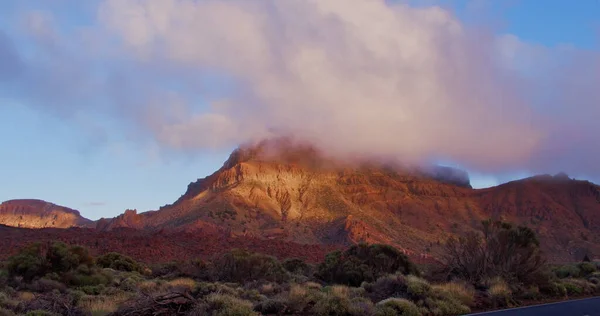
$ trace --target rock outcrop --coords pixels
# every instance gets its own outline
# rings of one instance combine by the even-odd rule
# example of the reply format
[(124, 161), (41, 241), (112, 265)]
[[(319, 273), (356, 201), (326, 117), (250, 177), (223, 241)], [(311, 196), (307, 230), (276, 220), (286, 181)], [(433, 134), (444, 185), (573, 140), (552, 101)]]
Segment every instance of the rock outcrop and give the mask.
[(80, 215), (79, 211), (40, 200), (29, 199), (27, 200), (12, 200), (4, 202), (0, 205), (0, 224), (16, 227), (29, 228), (41, 228), (52, 227), (57, 228), (80, 227), (88, 227), (94, 224), (92, 221), (85, 218)]

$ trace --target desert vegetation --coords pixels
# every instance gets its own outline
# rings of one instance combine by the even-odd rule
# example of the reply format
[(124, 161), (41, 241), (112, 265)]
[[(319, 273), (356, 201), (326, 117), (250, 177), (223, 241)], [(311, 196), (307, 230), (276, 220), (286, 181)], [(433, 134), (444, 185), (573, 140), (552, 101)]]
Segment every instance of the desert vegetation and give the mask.
[(124, 255), (112, 252), (93, 258), (85, 247), (58, 242), (30, 244), (0, 265), (0, 315), (216, 315), (221, 316), (248, 315), (462, 315), (475, 311), (515, 306), (538, 301), (555, 300), (600, 293), (600, 263), (584, 262), (562, 265), (547, 265), (534, 232), (527, 228), (500, 222), (484, 221), (481, 230), (448, 240), (443, 261), (439, 265), (417, 266), (407, 256), (391, 246), (375, 244), (360, 244), (328, 254), (323, 261), (313, 265), (299, 258), (279, 260), (271, 256), (239, 249), (216, 255), (210, 260), (189, 260), (153, 265), (144, 264)]

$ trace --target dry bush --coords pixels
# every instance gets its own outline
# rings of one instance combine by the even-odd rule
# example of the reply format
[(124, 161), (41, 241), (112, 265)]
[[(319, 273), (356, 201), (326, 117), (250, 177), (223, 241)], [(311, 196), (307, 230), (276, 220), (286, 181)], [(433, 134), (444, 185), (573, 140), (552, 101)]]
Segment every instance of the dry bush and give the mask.
[(488, 220), (483, 222), (482, 233), (470, 232), (458, 238), (450, 238), (446, 244), (446, 250), (444, 255), (445, 269), (449, 276), (454, 276), (473, 283), (479, 283), (488, 278), (499, 276), (508, 281), (517, 283), (532, 284), (536, 282), (539, 276), (543, 271), (545, 264), (545, 260), (539, 248), (539, 242), (533, 231), (525, 226), (514, 227), (510, 224), (501, 222)]
[(510, 287), (507, 282), (498, 276), (490, 281), (490, 285), (487, 292), (493, 303), (495, 307), (496, 306), (502, 307), (510, 305), (512, 298), (512, 291)]
[(22, 313), (26, 313), (32, 311), (42, 310), (61, 315), (70, 316), (83, 316), (87, 314), (83, 310), (76, 306), (76, 297), (68, 293), (61, 293), (54, 291), (54, 292), (37, 295), (33, 300), (26, 302), (21, 302), (17, 308), (17, 312)]
[(362, 286), (365, 290), (367, 294), (365, 294), (375, 302), (383, 300), (390, 297), (408, 297), (407, 282), (406, 277), (401, 274), (395, 274), (393, 275), (389, 275), (378, 278), (375, 282), (371, 283), (364, 283)]
[(454, 282), (442, 284), (432, 286), (432, 290), (436, 296), (446, 297), (457, 300), (465, 305), (470, 306), (474, 303), (475, 297), (475, 290), (469, 285), (464, 283)]
[(134, 315), (139, 316), (146, 315), (150, 316), (159, 315), (175, 315), (185, 313), (196, 308), (197, 302), (194, 298), (187, 294), (183, 293), (165, 293), (167, 294), (155, 295), (141, 295), (120, 305), (118, 309), (115, 313), (117, 315)]
[(166, 283), (166, 287), (173, 289), (177, 289), (187, 291), (185, 290), (190, 291), (194, 290), (197, 286), (197, 282), (192, 279), (188, 278), (177, 278)]

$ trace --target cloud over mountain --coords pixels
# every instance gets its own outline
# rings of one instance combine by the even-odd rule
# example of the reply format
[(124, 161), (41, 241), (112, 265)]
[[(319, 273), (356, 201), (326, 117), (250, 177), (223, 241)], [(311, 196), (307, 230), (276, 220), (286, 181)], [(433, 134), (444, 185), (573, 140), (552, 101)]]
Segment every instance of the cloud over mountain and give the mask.
[(29, 15), (28, 44), (37, 46), (40, 56), (15, 56), (26, 63), (24, 74), (17, 79), (28, 95), (43, 96), (33, 101), (64, 113), (107, 117), (168, 149), (187, 150), (225, 147), (281, 133), (291, 134), (340, 155), (364, 154), (410, 162), (449, 160), (483, 172), (526, 170), (537, 172), (566, 172), (600, 177), (598, 144), (600, 129), (593, 119), (600, 116), (600, 58), (598, 52), (581, 51), (571, 47), (550, 48), (523, 42), (510, 34), (501, 36), (465, 25), (450, 12), (435, 6), (419, 8), (376, 0), (202, 1), (180, 0), (148, 1), (128, 0), (106, 0), (99, 4), (95, 24), (67, 30), (55, 24), (34, 28), (51, 20)]

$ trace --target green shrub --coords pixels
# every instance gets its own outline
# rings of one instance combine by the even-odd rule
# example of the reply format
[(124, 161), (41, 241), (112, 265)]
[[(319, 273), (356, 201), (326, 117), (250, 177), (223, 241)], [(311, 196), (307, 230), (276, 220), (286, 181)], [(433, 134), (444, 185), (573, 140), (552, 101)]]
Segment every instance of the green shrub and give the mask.
[(554, 272), (558, 278), (575, 278), (580, 277), (581, 271), (579, 267), (574, 265), (563, 265), (559, 267), (554, 269)]
[(115, 252), (111, 252), (97, 258), (96, 262), (98, 266), (105, 268), (109, 268), (114, 270), (130, 272), (137, 272), (142, 273), (144, 272), (144, 268), (132, 258)]
[(88, 270), (89, 274), (82, 273), (77, 271), (72, 271), (64, 274), (63, 279), (64, 283), (74, 286), (87, 286), (108, 285), (113, 282), (113, 276), (108, 271), (93, 269), (89, 271)]
[(384, 275), (393, 273), (412, 274), (418, 275), (420, 274), (416, 266), (410, 261), (408, 257), (393, 247), (386, 245), (374, 244), (372, 245), (360, 244), (351, 247), (347, 250), (343, 252), (337, 251), (330, 253), (326, 256), (325, 261), (320, 264), (317, 269), (316, 277), (326, 282), (355, 286), (359, 286), (364, 282), (371, 282)]
[(597, 289), (594, 284), (584, 279), (577, 279), (570, 278), (561, 280), (562, 285), (564, 286), (566, 290), (568, 295), (572, 295), (591, 294), (595, 293)]
[(583, 288), (579, 286), (576, 284), (568, 282), (563, 282), (565, 283), (562, 283), (565, 288), (568, 295), (581, 295), (583, 292)]
[(252, 303), (248, 301), (237, 298), (233, 296), (220, 294), (210, 294), (206, 299), (206, 301), (210, 310), (214, 311), (213, 315), (220, 316), (259, 316), (259, 314), (254, 311)]
[(455, 300), (428, 299), (426, 302), (432, 315), (441, 316), (462, 315), (470, 313), (471, 311), (469, 307), (460, 303), (459, 301)]
[(34, 243), (24, 248), (17, 254), (8, 259), (8, 270), (10, 275), (21, 276), (26, 282), (43, 276), (49, 273), (54, 273), (61, 274), (72, 270), (82, 265), (92, 266), (94, 260), (89, 254), (86, 248), (79, 246), (68, 246), (61, 242), (55, 242), (51, 244)]
[(252, 253), (245, 250), (236, 249), (224, 254), (215, 260), (214, 265), (216, 269), (215, 273), (221, 281), (238, 282), (242, 282), (256, 280), (263, 280), (279, 282), (286, 280), (290, 277), (280, 262), (274, 257), (256, 253)]
[(578, 267), (580, 271), (580, 275), (581, 277), (585, 277), (597, 271), (597, 269), (596, 264), (589, 262), (583, 262), (578, 264)]
[(360, 297), (351, 297), (357, 294), (347, 287), (343, 286), (334, 286), (332, 287), (323, 288), (323, 294), (316, 297), (317, 298), (316, 303), (311, 310), (311, 315), (354, 315), (358, 316), (367, 315), (372, 311), (372, 303), (367, 299)]
[(411, 298), (416, 301), (420, 299), (423, 299), (429, 296), (431, 291), (431, 287), (429, 283), (425, 280), (415, 276), (410, 275), (406, 278), (407, 284), (407, 291)]
[(303, 275), (308, 275), (310, 272), (310, 267), (304, 260), (296, 258), (291, 258), (293, 259), (287, 259), (282, 262), (283, 267), (289, 272), (291, 273)]
[[(389, 298), (376, 303), (376, 315), (391, 315), (414, 316), (421, 316), (422, 314), (418, 307), (412, 302), (408, 300), (400, 298)], [(390, 314), (391, 311), (395, 314)]]
[(98, 285), (88, 285), (80, 287), (77, 289), (88, 295), (99, 295), (103, 294), (106, 290), (106, 287), (102, 284)]

